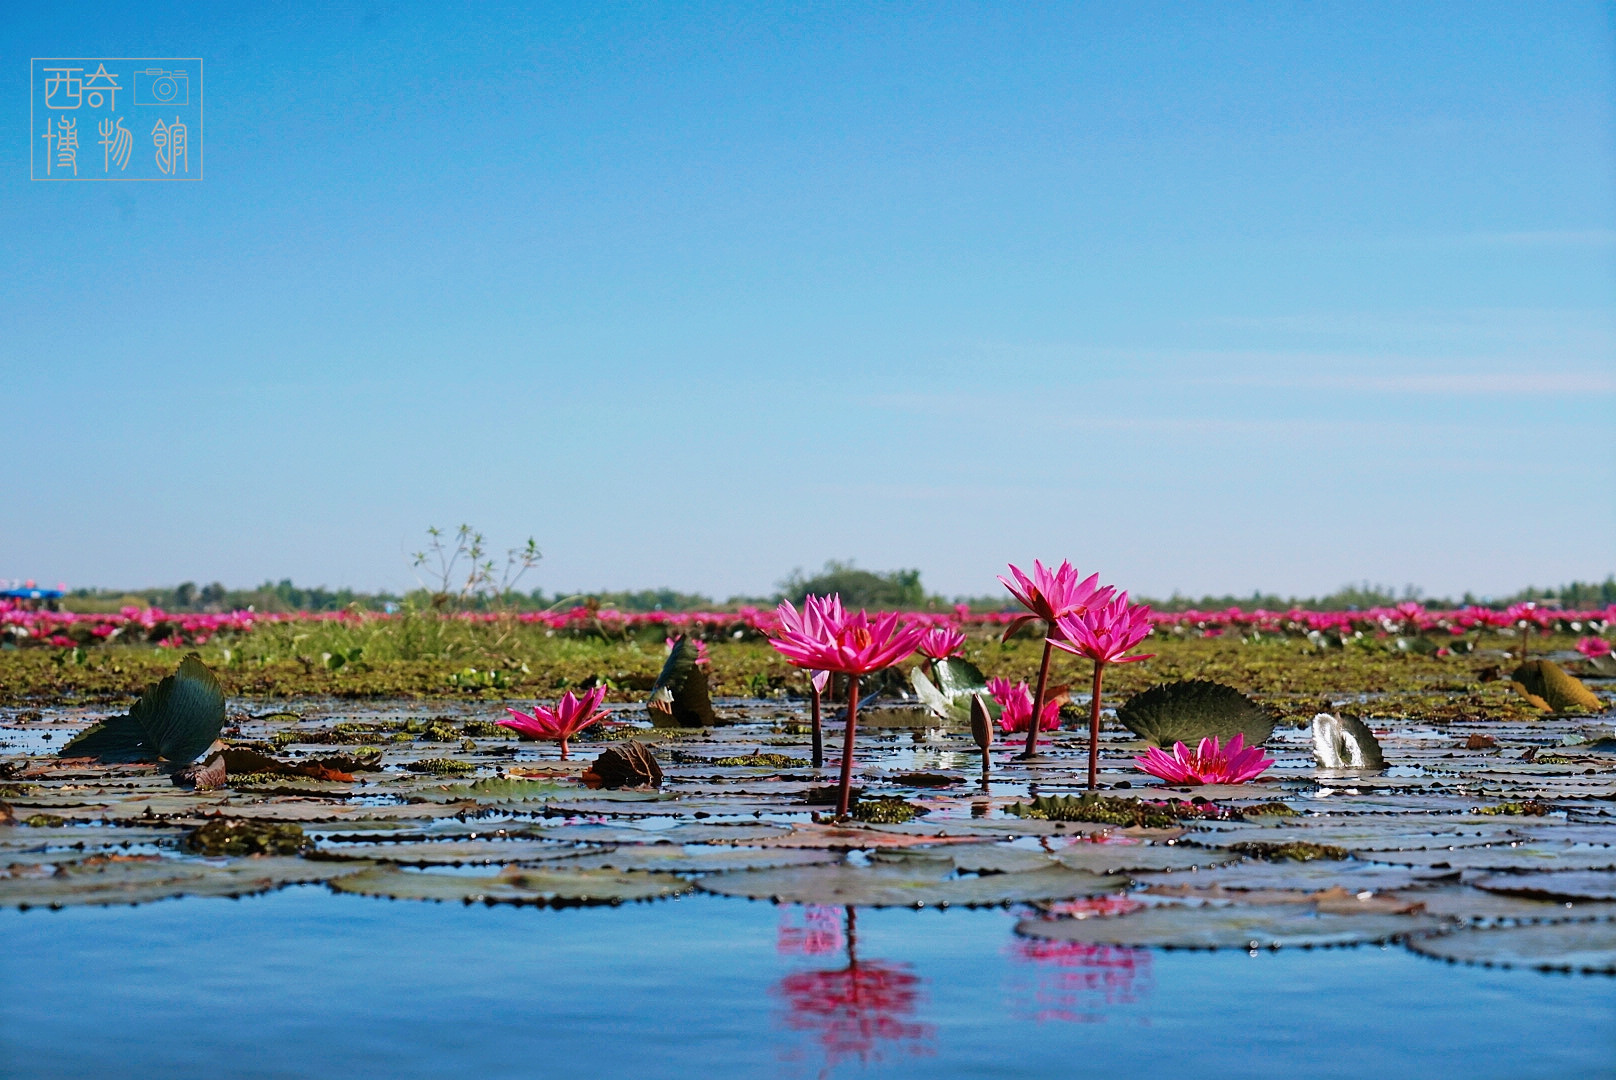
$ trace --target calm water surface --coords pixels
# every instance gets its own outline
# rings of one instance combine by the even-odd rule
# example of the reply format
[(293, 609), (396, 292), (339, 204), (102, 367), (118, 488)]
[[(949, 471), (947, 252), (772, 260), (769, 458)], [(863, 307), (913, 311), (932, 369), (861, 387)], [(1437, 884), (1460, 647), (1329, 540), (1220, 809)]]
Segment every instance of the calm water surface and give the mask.
[(239, 900), (189, 899), (130, 908), (0, 912), (0, 1073), (9, 1078), (532, 1077), (1059, 1077), (1282, 1077), (1616, 1078), (1616, 979), (1449, 966), (1390, 948), (1214, 954), (1073, 946), (1017, 940), (1008, 911), (825, 910), (707, 897), (642, 905), (566, 910), (426, 904), (333, 895), (317, 886)]

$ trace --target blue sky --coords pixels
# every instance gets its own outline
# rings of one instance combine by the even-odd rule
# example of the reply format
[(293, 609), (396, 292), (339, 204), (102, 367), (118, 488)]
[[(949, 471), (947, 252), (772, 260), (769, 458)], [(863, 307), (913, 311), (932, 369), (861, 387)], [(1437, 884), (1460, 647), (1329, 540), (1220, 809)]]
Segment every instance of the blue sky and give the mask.
[[(1306, 594), (1365, 579), (1441, 592), (1500, 592), (1616, 571), (1616, 71), (1611, 4), (810, 5), (60, 4), (15, 7), (3, 22), (0, 149), (0, 375), (10, 407), (0, 575), (123, 587), (213, 579), (404, 588), (425, 527), (470, 522), (507, 547), (533, 534), (547, 556), (531, 583), (552, 590), (669, 586), (718, 595), (764, 592), (793, 568), (845, 557), (875, 569), (914, 565), (942, 593), (989, 593), (1004, 562), (1067, 558), (1139, 593), (1269, 590)], [(200, 183), (29, 183), (28, 58), (40, 56), (199, 56), (205, 61), (205, 179)]]

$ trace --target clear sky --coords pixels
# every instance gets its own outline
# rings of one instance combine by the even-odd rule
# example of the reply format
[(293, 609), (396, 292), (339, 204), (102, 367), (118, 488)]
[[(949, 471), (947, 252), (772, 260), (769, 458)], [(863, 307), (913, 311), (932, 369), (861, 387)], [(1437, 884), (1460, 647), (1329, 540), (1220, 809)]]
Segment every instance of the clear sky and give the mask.
[[(1067, 558), (1139, 593), (1264, 590), (1309, 594), (1359, 580), (1491, 593), (1616, 571), (1616, 90), (1611, 3), (1082, 4), (89, 4), (9, 4), (0, 23), (0, 380), (6, 400), (0, 576), (114, 586), (273, 579), (368, 588), (413, 586), (407, 558), (428, 525), (477, 524), (501, 547), (535, 535), (546, 557), (530, 584), (553, 590), (670, 586), (717, 595), (766, 592), (793, 568), (849, 557), (872, 569), (917, 566), (934, 592), (988, 593), (1005, 561)], [(203, 57), (205, 179), (199, 183), (30, 183), (29, 57)]]

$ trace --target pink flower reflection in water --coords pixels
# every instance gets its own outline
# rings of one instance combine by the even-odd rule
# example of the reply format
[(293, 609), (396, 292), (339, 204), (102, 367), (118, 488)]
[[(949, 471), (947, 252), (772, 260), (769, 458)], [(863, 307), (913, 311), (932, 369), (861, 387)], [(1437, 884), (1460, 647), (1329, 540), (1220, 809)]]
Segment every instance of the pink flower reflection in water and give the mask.
[[(846, 965), (839, 969), (798, 971), (785, 975), (770, 990), (785, 1006), (780, 1022), (786, 1030), (810, 1035), (824, 1054), (826, 1071), (845, 1061), (855, 1060), (865, 1065), (882, 1062), (890, 1049), (925, 1057), (935, 1052), (931, 1044), (936, 1027), (913, 1019), (922, 998), (920, 977), (903, 964), (858, 959), (856, 951), (856, 911), (850, 907), (845, 910), (845, 933), (837, 931), (838, 945), (846, 945)], [(820, 943), (827, 939), (811, 930), (825, 909), (809, 909), (804, 913), (803, 940)], [(782, 927), (782, 940), (794, 943), (799, 939)]]
[[(1123, 1018), (1122, 1012), (1149, 999), (1154, 989), (1152, 955), (1149, 949), (1015, 937), (1008, 950), (1012, 959), (1033, 966), (1030, 978), (1013, 977), (1007, 987), (1007, 1010), (1013, 1018), (1037, 1022), (1100, 1023)], [(1123, 894), (1062, 904), (1060, 914), (1069, 917), (1112, 917), (1126, 914), (1142, 905)], [(1148, 1016), (1138, 1016), (1139, 1023), (1148, 1024)]]
[(842, 927), (843, 909), (838, 907), (807, 906), (782, 908), (777, 935), (777, 954), (815, 956), (841, 952), (846, 945)]

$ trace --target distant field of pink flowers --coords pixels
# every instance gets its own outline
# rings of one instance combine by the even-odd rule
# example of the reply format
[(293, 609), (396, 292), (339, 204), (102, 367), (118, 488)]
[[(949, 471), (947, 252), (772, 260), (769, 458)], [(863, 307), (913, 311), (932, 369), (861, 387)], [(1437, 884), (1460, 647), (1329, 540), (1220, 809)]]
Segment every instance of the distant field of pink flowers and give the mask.
[[(1522, 603), (1503, 609), (1473, 606), (1443, 611), (1406, 603), (1357, 611), (1270, 610), (1233, 607), (1214, 611), (1150, 612), (1154, 632), (1213, 637), (1228, 633), (1358, 635), (1426, 634), (1458, 636), (1477, 631), (1527, 628), (1537, 632), (1600, 634), (1616, 624), (1616, 605), (1590, 610), (1569, 610)], [(126, 607), (115, 613), (76, 613), (28, 609), (0, 600), (0, 644), (69, 648), (100, 643), (143, 644), (173, 647), (202, 645), (218, 635), (243, 635), (258, 627), (286, 623), (331, 623), (397, 620), (408, 616), (359, 611), (276, 613), (237, 611), (221, 613), (170, 613), (157, 608)], [(489, 623), (507, 619), (565, 634), (616, 636), (641, 630), (687, 634), (710, 641), (771, 635), (779, 628), (777, 612), (748, 606), (734, 611), (626, 612), (577, 606), (568, 610), (504, 615), (482, 612), (448, 614), (443, 618)], [(962, 606), (946, 611), (902, 612), (900, 620), (932, 627), (997, 634), (1026, 615), (1020, 609), (976, 614)]]

